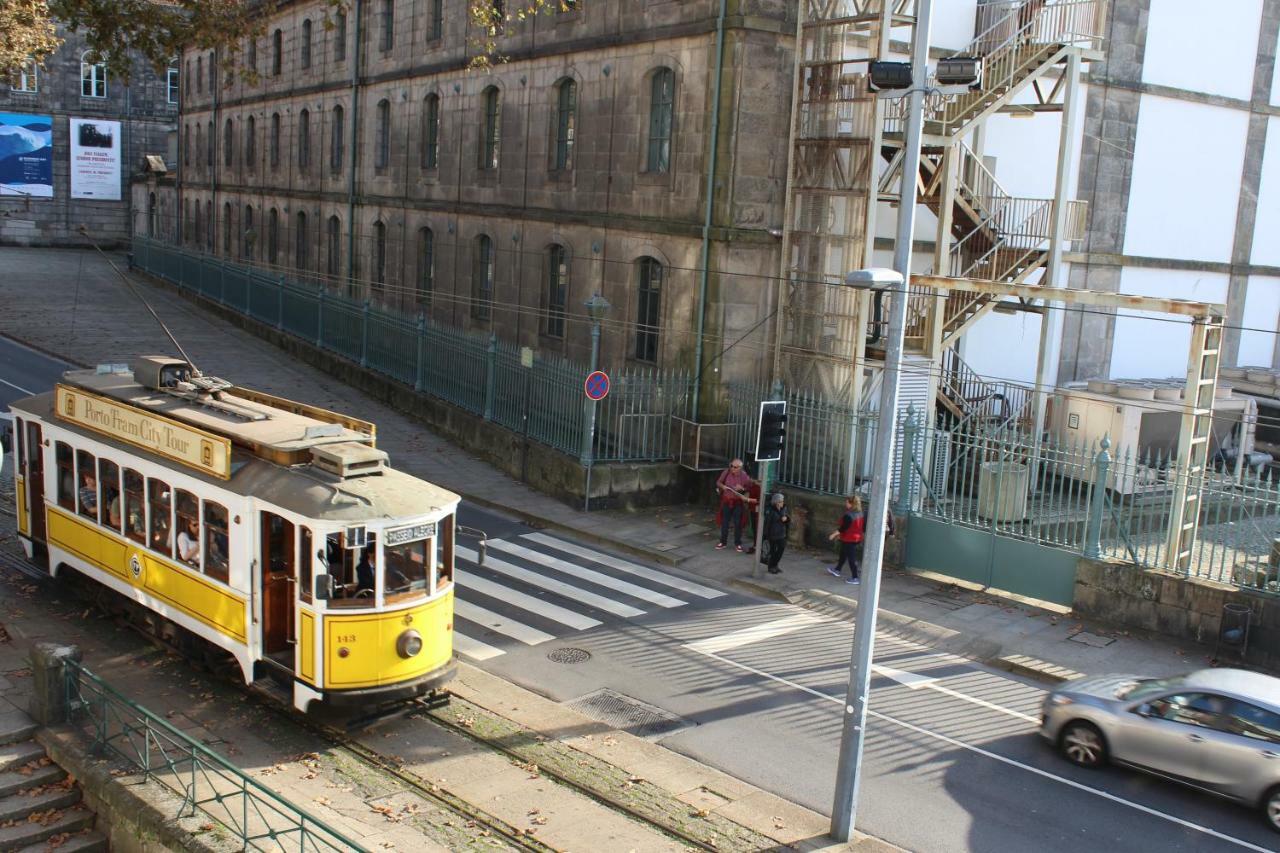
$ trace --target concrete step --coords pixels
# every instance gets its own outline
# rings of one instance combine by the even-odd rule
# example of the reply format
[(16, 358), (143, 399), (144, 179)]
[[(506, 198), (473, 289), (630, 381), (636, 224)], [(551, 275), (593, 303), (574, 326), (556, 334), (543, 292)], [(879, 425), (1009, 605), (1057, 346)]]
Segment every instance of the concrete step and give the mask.
[[(65, 810), (53, 816), (47, 824), (36, 821), (23, 821), (10, 826), (0, 826), (0, 850), (16, 850), (38, 845), (55, 836), (80, 832), (93, 826), (95, 815), (85, 808), (78, 807)], [(46, 850), (47, 844), (37, 848)], [(79, 792), (75, 790), (75, 796), (79, 798)], [(60, 846), (59, 850), (68, 849)]]
[[(54, 849), (59, 853), (106, 853), (109, 849), (108, 840), (104, 834), (92, 829), (86, 829), (63, 838)], [(20, 849), (17, 853), (50, 853), (52, 836), (50, 839), (40, 841)]]
[[(77, 786), (73, 785), (69, 789), (56, 788), (33, 795), (16, 794), (0, 799), (0, 825), (12, 821), (25, 821), (33, 814), (68, 808), (80, 802), (81, 792)], [(4, 844), (0, 843), (0, 849), (8, 849)]]
[(37, 729), (35, 722), (25, 713), (21, 711), (13, 711), (0, 714), (0, 744), (12, 744), (31, 739)]
[(29, 763), (46, 757), (46, 752), (44, 748), (34, 741), (29, 740), (0, 746), (0, 772), (4, 772), (14, 770)]
[(61, 781), (67, 776), (61, 767), (51, 762), (41, 765), (39, 758), (26, 765), (22, 765), (11, 771), (0, 773), (0, 798), (8, 797), (22, 790), (29, 790)]

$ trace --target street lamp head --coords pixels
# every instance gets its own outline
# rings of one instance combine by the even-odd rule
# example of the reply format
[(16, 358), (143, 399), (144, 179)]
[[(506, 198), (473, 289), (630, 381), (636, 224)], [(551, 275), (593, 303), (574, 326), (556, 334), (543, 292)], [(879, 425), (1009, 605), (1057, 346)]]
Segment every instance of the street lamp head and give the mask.
[(874, 267), (854, 270), (846, 274), (845, 281), (846, 285), (857, 289), (886, 290), (900, 287), (904, 281), (902, 274), (890, 268)]
[(596, 293), (583, 303), (589, 316), (593, 322), (600, 322), (612, 307), (610, 303), (601, 294)]

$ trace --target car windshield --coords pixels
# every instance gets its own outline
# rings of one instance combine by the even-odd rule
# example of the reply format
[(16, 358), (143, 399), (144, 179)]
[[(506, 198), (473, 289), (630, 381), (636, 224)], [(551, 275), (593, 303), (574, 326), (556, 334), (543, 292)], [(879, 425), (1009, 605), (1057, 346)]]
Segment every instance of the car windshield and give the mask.
[(1158, 694), (1165, 690), (1180, 686), (1184, 680), (1184, 675), (1160, 679), (1143, 679), (1123, 688), (1117, 692), (1117, 698), (1138, 700)]

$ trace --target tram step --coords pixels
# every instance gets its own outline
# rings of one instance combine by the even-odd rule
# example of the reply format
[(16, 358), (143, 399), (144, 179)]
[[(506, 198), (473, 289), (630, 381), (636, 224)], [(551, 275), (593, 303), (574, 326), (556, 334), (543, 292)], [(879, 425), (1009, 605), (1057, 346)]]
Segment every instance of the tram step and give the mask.
[(66, 776), (65, 770), (51, 762), (41, 765), (40, 760), (44, 757), (42, 752), (41, 756), (24, 765), (20, 765), (13, 770), (0, 773), (0, 798), (8, 797), (22, 790), (29, 790), (62, 781)]
[(6, 745), (28, 740), (32, 737), (37, 729), (35, 722), (25, 713), (21, 711), (13, 711), (0, 714), (0, 744)]
[[(37, 821), (23, 821), (10, 826), (0, 826), (0, 850), (17, 850), (36, 845), (46, 848), (48, 844), (40, 845), (47, 840), (60, 835), (77, 833), (92, 826), (95, 819), (94, 813), (82, 807), (76, 807), (52, 816), (48, 823)], [(78, 800), (79, 794), (76, 790), (75, 795)], [(65, 846), (58, 850), (67, 850)]]

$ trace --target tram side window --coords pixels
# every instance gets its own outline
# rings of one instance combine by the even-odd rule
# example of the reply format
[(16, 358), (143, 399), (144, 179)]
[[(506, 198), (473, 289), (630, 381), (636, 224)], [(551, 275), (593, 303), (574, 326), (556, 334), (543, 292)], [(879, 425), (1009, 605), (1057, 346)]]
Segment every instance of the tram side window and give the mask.
[(204, 501), (204, 512), (205, 555), (204, 570), (206, 574), (224, 583), (229, 582), (229, 564), (228, 513), (225, 507), (212, 501)]
[(125, 469), (124, 474), (125, 522), (125, 532), (127, 537), (145, 546), (147, 540), (146, 535), (144, 495), (144, 477), (139, 473), (130, 469)]
[(429, 588), (430, 559), (432, 550), (432, 539), (424, 539), (384, 548), (384, 568), (385, 572), (384, 587), (387, 602), (421, 594)]
[(436, 586), (437, 590), (445, 586), (453, 580), (454, 552), (454, 544), (455, 530), (454, 523), (455, 517), (450, 515), (441, 522), (439, 532), (439, 542), (437, 566), (437, 577)]
[(299, 527), (299, 563), (298, 580), (301, 599), (308, 603), (312, 601), (313, 565), (315, 558), (315, 554), (313, 550), (313, 539), (311, 530), (307, 527)]
[(148, 478), (148, 503), (150, 523), (149, 546), (154, 550), (170, 557), (173, 555), (173, 535), (171, 515), (172, 503), (171, 495), (168, 485), (160, 480)]
[(120, 471), (116, 464), (106, 459), (99, 459), (99, 475), (98, 479), (100, 491), (99, 502), (103, 515), (103, 523), (117, 532), (121, 532), (121, 519)]
[(176, 545), (178, 558), (184, 563), (199, 569), (201, 564), (201, 542), (199, 500), (191, 493), (177, 489), (175, 502), (177, 525)]
[(96, 465), (94, 455), (80, 449), (76, 454), (78, 480), (77, 506), (80, 514), (96, 522), (98, 518), (98, 489)]
[(73, 455), (70, 447), (62, 442), (57, 442), (55, 449), (55, 461), (57, 469), (57, 501), (59, 506), (71, 511), (75, 511), (75, 479), (73, 467)]

